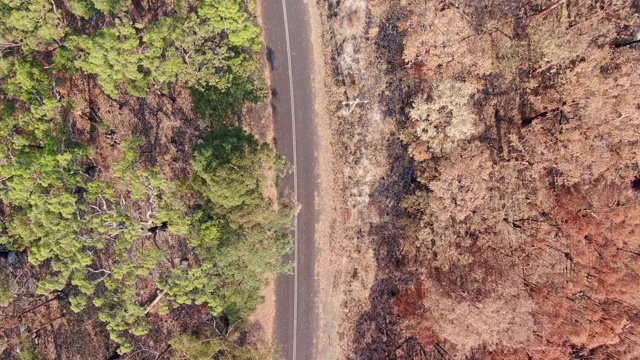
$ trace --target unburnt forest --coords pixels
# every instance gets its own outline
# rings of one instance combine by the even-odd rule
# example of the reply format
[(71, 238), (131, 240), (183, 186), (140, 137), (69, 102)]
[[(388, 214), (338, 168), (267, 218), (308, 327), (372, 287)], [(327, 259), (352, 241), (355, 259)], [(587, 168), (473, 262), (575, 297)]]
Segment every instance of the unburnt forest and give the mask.
[(251, 0), (0, 0), (0, 261), (0, 351), (2, 358), (101, 359), (126, 357), (154, 359), (163, 356), (179, 359), (213, 358), (264, 359), (274, 354), (270, 347), (252, 343), (243, 326), (261, 299), (259, 293), (271, 274), (289, 270), (280, 257), (290, 249), (289, 237), (280, 230), (290, 225), (293, 208), (286, 197), (271, 195), (286, 167), (283, 160), (241, 126), (244, 103), (261, 101), (263, 93), (257, 58), (261, 45)]

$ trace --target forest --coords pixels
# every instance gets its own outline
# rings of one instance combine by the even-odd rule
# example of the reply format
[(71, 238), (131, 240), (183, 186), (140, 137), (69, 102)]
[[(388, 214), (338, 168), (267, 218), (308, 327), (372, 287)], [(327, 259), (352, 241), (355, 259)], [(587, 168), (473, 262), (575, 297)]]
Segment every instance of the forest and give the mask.
[(208, 358), (265, 359), (276, 355), (276, 348), (250, 340), (246, 320), (261, 301), (260, 291), (273, 274), (289, 271), (289, 265), (280, 259), (292, 246), (288, 235), (281, 230), (291, 226), (294, 206), (286, 194), (273, 195), (279, 179), (289, 170), (284, 160), (275, 154), (272, 147), (243, 128), (243, 107), (266, 98), (257, 56), (262, 46), (251, 0), (0, 0), (0, 256), (0, 359), (115, 359), (127, 353), (127, 358), (154, 359), (164, 356), (180, 359)]
[[(640, 359), (640, 272), (638, 266), (640, 251), (640, 155), (638, 148), (640, 74), (639, 70), (640, 2), (622, 0), (446, 0), (370, 1), (344, 0), (321, 5), (328, 23), (326, 31), (330, 51), (332, 99), (338, 113), (333, 124), (336, 158), (344, 160), (335, 174), (341, 191), (338, 210), (347, 238), (331, 256), (343, 257), (345, 265), (327, 285), (333, 293), (340, 292), (345, 357), (352, 359)], [(345, 98), (361, 105), (344, 110)]]

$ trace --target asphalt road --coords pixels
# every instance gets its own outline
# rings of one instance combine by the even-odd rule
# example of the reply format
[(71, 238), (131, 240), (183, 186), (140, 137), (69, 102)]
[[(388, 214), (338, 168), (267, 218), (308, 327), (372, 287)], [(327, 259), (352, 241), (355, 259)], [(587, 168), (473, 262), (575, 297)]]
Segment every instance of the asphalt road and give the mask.
[(307, 4), (302, 0), (263, 0), (263, 20), (268, 59), (271, 66), (271, 80), (275, 127), (276, 149), (293, 165), (294, 171), (284, 179), (283, 185), (291, 190), (301, 207), (297, 217), (294, 233), (295, 251), (289, 258), (295, 265), (294, 274), (278, 277), (276, 285), (276, 321), (275, 336), (286, 359), (301, 360), (313, 359), (315, 327), (315, 245), (314, 241), (316, 217), (315, 211), (316, 173), (315, 146), (314, 103), (312, 81), (312, 48), (309, 28)]

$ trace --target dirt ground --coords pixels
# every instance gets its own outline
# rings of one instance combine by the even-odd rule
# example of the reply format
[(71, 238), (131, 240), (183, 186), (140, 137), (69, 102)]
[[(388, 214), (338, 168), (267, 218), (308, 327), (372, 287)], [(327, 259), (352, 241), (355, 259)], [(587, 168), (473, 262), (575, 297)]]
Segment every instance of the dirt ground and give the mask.
[(324, 32), (327, 98), (330, 114), (334, 210), (320, 256), (319, 276), (323, 300), (319, 353), (322, 358), (383, 359), (437, 359), (460, 358), (493, 359), (633, 359), (639, 357), (636, 310), (638, 306), (637, 267), (640, 158), (637, 148), (640, 121), (638, 49), (640, 5), (637, 1), (433, 1), (429, 0), (375, 1), (348, 0), (317, 3)]
[(332, 147), (332, 130), (330, 113), (325, 111), (328, 107), (329, 101), (327, 89), (329, 85), (326, 73), (325, 45), (323, 41), (323, 32), (324, 26), (321, 13), (315, 4), (309, 4), (309, 18), (311, 22), (311, 38), (313, 46), (314, 72), (313, 80), (316, 99), (315, 108), (317, 156), (318, 172), (318, 191), (315, 195), (318, 221), (316, 225), (316, 249), (317, 253), (316, 270), (318, 321), (315, 355), (320, 359), (338, 359), (343, 357), (339, 346), (340, 340), (339, 336), (342, 319), (342, 312), (340, 306), (343, 300), (343, 295), (340, 290), (333, 287), (333, 280), (341, 266), (336, 266), (334, 248), (338, 239), (342, 238), (342, 227), (336, 216), (335, 210), (339, 203), (338, 192), (335, 191), (334, 174), (334, 168), (336, 164)]

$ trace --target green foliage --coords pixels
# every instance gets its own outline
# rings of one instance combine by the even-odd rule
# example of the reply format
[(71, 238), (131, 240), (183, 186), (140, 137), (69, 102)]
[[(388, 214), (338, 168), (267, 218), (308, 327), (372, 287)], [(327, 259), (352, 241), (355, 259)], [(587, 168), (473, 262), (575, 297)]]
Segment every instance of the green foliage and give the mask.
[(6, 181), (7, 187), (3, 194), (3, 201), (12, 205), (15, 210), (9, 220), (8, 233), (11, 245), (19, 249), (29, 248), (30, 260), (37, 264), (57, 253), (68, 254), (83, 245), (73, 239), (81, 224), (75, 215), (78, 210), (76, 200), (72, 194), (74, 188), (81, 180), (77, 163), (78, 159), (83, 156), (83, 151), (76, 151), (56, 154), (47, 152), (47, 148), (25, 147), (17, 150), (13, 162), (0, 167), (0, 174), (10, 178)]
[(0, 40), (0, 46), (10, 50), (19, 48), (25, 51), (38, 50), (43, 50), (50, 46), (54, 45), (56, 41), (62, 38), (65, 33), (65, 27), (61, 25), (60, 11), (54, 11), (51, 0), (0, 0)]
[[(198, 88), (210, 85), (222, 91), (236, 85), (244, 79), (254, 78), (257, 64), (254, 54), (260, 47), (259, 29), (253, 22), (245, 10), (250, 4), (240, 0), (219, 1), (215, 0), (199, 1), (196, 12), (189, 15), (184, 21), (182, 34), (179, 41), (179, 52), (188, 60), (188, 64), (181, 75), (181, 79), (191, 86)], [(219, 35), (212, 38), (212, 34)]]
[(68, 0), (71, 7), (72, 12), (77, 15), (83, 18), (89, 18), (97, 13), (97, 10), (94, 5), (93, 2), (84, 0)]
[[(109, 184), (96, 181), (88, 183), (82, 176), (78, 163), (81, 158), (86, 156), (86, 152), (62, 152), (61, 148), (54, 146), (25, 150), (34, 154), (16, 153), (20, 162), (7, 164), (0, 169), (13, 175), (6, 181), (7, 188), (2, 194), (3, 201), (11, 205), (14, 210), (12, 216), (7, 218), (7, 241), (13, 248), (28, 249), (30, 263), (39, 264), (49, 259), (54, 273), (40, 282), (39, 292), (44, 294), (63, 289), (70, 281), (82, 293), (70, 298), (73, 311), (79, 312), (87, 305), (87, 296), (94, 295), (96, 285), (103, 280), (108, 292), (93, 301), (98, 308), (101, 319), (107, 323), (107, 329), (114, 334), (132, 332), (135, 336), (144, 333), (147, 328), (142, 318), (145, 312), (136, 295), (137, 276), (147, 276), (165, 257), (164, 251), (160, 249), (148, 249), (138, 254), (131, 253), (147, 234), (148, 221), (170, 221), (176, 233), (186, 233), (190, 222), (184, 215), (185, 207), (177, 198), (175, 184), (170, 183), (155, 171), (140, 169), (137, 163), (138, 154), (132, 148), (133, 144), (125, 147), (122, 159), (115, 161), (113, 175), (124, 188), (114, 188)], [(109, 244), (115, 251), (118, 262), (98, 280), (87, 280), (86, 271), (95, 260), (90, 249), (97, 249)], [(122, 195), (136, 203), (137, 208), (146, 208), (150, 210), (144, 218), (139, 215), (130, 213), (128, 208), (121, 207), (118, 200)], [(73, 194), (78, 185), (85, 189), (82, 200)]]
[[(47, 132), (49, 132), (59, 124), (59, 112), (61, 107), (51, 92), (51, 88), (54, 83), (53, 75), (40, 64), (28, 57), (22, 57), (13, 63), (5, 69), (10, 77), (5, 83), (0, 85), (4, 92), (14, 99), (0, 102), (0, 120), (3, 125), (0, 129), (0, 137), (4, 140), (0, 145), (0, 154), (8, 154), (10, 149), (20, 150), (30, 146), (41, 146), (45, 144), (53, 144), (52, 136), (47, 136)], [(22, 105), (18, 107), (18, 103)]]
[(202, 193), (217, 205), (223, 208), (231, 208), (239, 206), (254, 206), (262, 201), (261, 191), (264, 187), (262, 174), (263, 164), (269, 155), (268, 147), (260, 146), (254, 138), (239, 127), (230, 128), (222, 127), (212, 131), (204, 138), (204, 142), (194, 150), (192, 164), (198, 176), (194, 180), (194, 188)]
[(127, 336), (127, 332), (139, 336), (146, 334), (149, 329), (148, 325), (144, 320), (145, 308), (141, 305), (136, 293), (137, 289), (136, 284), (137, 282), (135, 270), (135, 264), (124, 262), (114, 269), (113, 276), (106, 278), (104, 282), (107, 290), (102, 294), (94, 299), (94, 304), (98, 307), (100, 320), (106, 323), (106, 327), (109, 332), (111, 339), (120, 344), (118, 351), (121, 355), (131, 350), (131, 344)]
[(217, 314), (223, 312), (235, 321), (245, 319), (262, 300), (259, 293), (265, 282), (266, 274), (285, 271), (286, 267), (279, 258), (290, 249), (289, 240), (286, 236), (277, 237), (272, 234), (258, 236), (254, 234), (246, 235), (227, 227), (222, 234), (210, 231), (210, 221), (200, 218), (200, 235), (191, 239), (190, 243), (198, 252), (200, 264), (184, 264), (167, 277), (165, 287), (178, 303), (192, 303), (199, 304), (206, 303), (212, 313)]
[(40, 360), (41, 358), (38, 354), (34, 344), (30, 342), (22, 349), (20, 351), (18, 355), (19, 360)]
[(164, 302), (159, 305), (158, 310), (159, 315), (166, 315), (170, 313), (170, 308), (168, 303), (166, 302)]
[(249, 4), (242, 0), (229, 0), (225, 1), (215, 0), (201, 0), (198, 5), (197, 14), (198, 19), (202, 22), (206, 22), (208, 27), (215, 33), (225, 32), (228, 36), (228, 42), (231, 47), (245, 47), (256, 51), (260, 49), (259, 28), (252, 23), (248, 14), (243, 8)]
[(14, 65), (11, 72), (13, 77), (8, 80), (5, 87), (8, 93), (24, 101), (31, 106), (42, 104), (47, 97), (50, 97), (52, 81), (51, 75), (44, 70), (41, 65), (36, 63), (28, 58), (20, 58)]
[(101, 30), (92, 36), (82, 35), (71, 36), (67, 41), (67, 46), (76, 50), (80, 56), (76, 59), (76, 66), (90, 73), (97, 74), (99, 82), (105, 92), (112, 97), (117, 98), (119, 94), (117, 87), (123, 80), (127, 79), (133, 84), (144, 81), (145, 75), (137, 70), (142, 56), (136, 51), (139, 42), (134, 25), (130, 20), (124, 20), (116, 19), (116, 26), (112, 28), (108, 27)]
[(8, 271), (4, 270), (5, 269), (0, 269), (0, 307), (5, 307), (9, 305), (15, 296), (18, 290), (18, 287), (13, 278), (9, 275)]
[[(119, 94), (117, 86), (126, 80), (129, 93), (136, 96), (145, 96), (150, 89), (163, 89), (169, 82), (178, 78), (187, 84), (201, 90), (200, 98), (222, 109), (213, 115), (218, 119), (228, 114), (236, 114), (243, 100), (257, 101), (260, 94), (251, 81), (255, 73), (256, 62), (254, 54), (260, 47), (259, 32), (244, 9), (247, 5), (237, 0), (230, 1), (206, 0), (198, 3), (197, 11), (182, 19), (165, 18), (150, 24), (133, 23), (129, 20), (116, 19), (116, 26), (105, 28), (92, 35), (75, 35), (68, 38), (66, 45), (77, 53), (76, 66), (87, 72), (96, 74), (105, 92), (115, 99)], [(81, 5), (74, 5), (81, 16), (90, 16), (91, 12), (84, 2), (75, 1)], [(95, 0), (94, 5), (99, 9)]]
[(95, 8), (99, 10), (104, 12), (108, 12), (121, 11), (126, 9), (129, 5), (131, 1), (129, 0), (90, 0)]
[[(37, 290), (41, 295), (67, 288), (72, 311), (79, 312), (88, 306), (95, 306), (112, 339), (121, 345), (117, 351), (122, 354), (132, 350), (132, 337), (145, 335), (150, 329), (145, 314), (148, 299), (140, 299), (141, 287), (155, 283), (167, 292), (157, 310), (162, 315), (179, 304), (206, 304), (214, 314), (225, 312), (238, 321), (247, 316), (261, 300), (259, 293), (269, 273), (286, 271), (288, 267), (280, 259), (290, 248), (290, 240), (279, 230), (291, 224), (292, 207), (285, 202), (276, 206), (262, 195), (271, 184), (263, 175), (268, 171), (284, 172), (284, 162), (242, 129), (220, 127), (240, 114), (244, 103), (263, 99), (262, 89), (256, 85), (259, 32), (250, 14), (251, 3), (238, 0), (204, 0), (177, 9), (179, 16), (162, 16), (136, 24), (126, 12), (131, 0), (69, 0), (62, 9), (48, 0), (0, 0), (0, 111), (0, 201), (3, 205), (0, 242), (27, 254), (32, 265), (47, 264)], [(139, 162), (138, 139), (122, 144), (122, 156), (107, 164), (108, 175), (96, 177), (85, 174), (86, 168), (100, 158), (88, 144), (80, 144), (70, 119), (73, 105), (57, 87), (81, 73), (95, 74), (105, 93), (116, 99), (124, 86), (131, 95), (144, 97), (151, 91), (164, 91), (176, 80), (190, 88), (194, 101), (193, 107), (203, 120), (217, 126), (194, 151), (193, 160), (196, 176), (179, 182), (166, 180), (159, 168), (150, 168)], [(245, 359), (245, 352), (229, 339), (205, 340), (221, 357)], [(11, 281), (0, 282), (0, 305), (9, 302), (17, 289)], [(100, 30), (81, 27), (103, 17), (106, 21)], [(65, 26), (71, 18), (75, 29)], [(183, 261), (173, 264), (177, 255)]]
[(260, 102), (264, 97), (262, 90), (258, 88), (250, 78), (238, 76), (232, 76), (230, 80), (230, 86), (221, 89), (211, 85), (205, 85), (200, 88), (192, 88), (191, 91), (194, 112), (200, 115), (201, 119), (218, 125), (227, 120), (238, 118), (241, 114), (242, 107), (247, 102)]
[(87, 299), (86, 296), (80, 295), (78, 296), (71, 296), (69, 299), (71, 303), (71, 308), (74, 312), (78, 313), (84, 309), (87, 303)]
[(283, 170), (283, 162), (271, 155), (268, 147), (261, 145), (249, 134), (240, 128), (223, 128), (212, 130), (194, 151), (192, 163), (196, 172), (192, 187), (201, 194), (202, 206), (196, 217), (196, 233), (189, 238), (189, 243), (197, 252), (200, 261), (196, 264), (184, 263), (158, 285), (168, 290), (173, 299), (179, 303), (206, 303), (214, 314), (224, 312), (234, 319), (242, 319), (255, 309), (261, 300), (259, 292), (264, 285), (267, 274), (286, 271), (287, 267), (279, 258), (291, 248), (289, 238), (279, 230), (291, 223), (292, 209), (284, 204), (276, 211), (262, 194), (266, 186), (264, 172), (267, 167)]
[(71, 10), (77, 15), (84, 18), (88, 18), (100, 11), (106, 13), (118, 12), (123, 11), (129, 6), (131, 0), (70, 0)]

